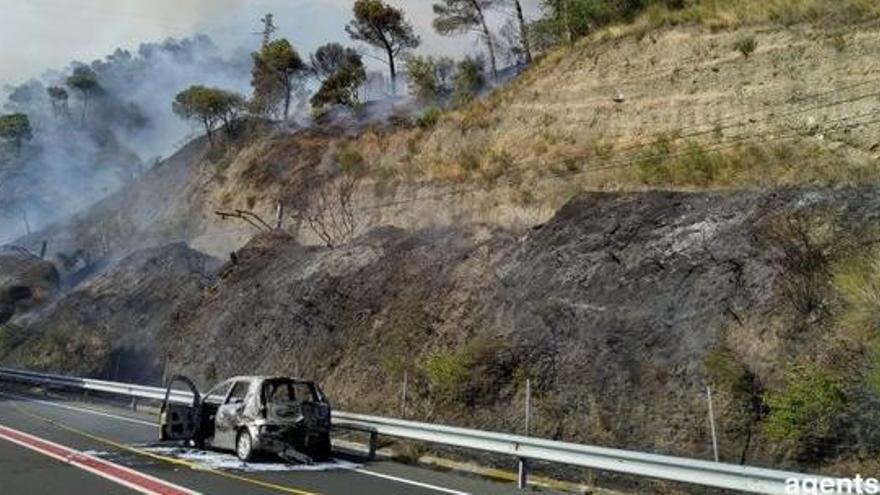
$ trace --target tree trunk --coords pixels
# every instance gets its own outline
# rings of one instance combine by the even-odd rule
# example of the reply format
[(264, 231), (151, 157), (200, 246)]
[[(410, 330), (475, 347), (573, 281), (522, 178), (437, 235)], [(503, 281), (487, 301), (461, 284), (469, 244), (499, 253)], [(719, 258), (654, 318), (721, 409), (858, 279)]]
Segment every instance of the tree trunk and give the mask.
[(571, 45), (574, 41), (574, 36), (570, 13), (569, 11), (568, 0), (562, 0), (562, 6), (565, 26), (566, 30), (567, 42)]
[(389, 46), (387, 49), (389, 67), (390, 71), (391, 85), (391, 92), (392, 96), (396, 96), (396, 84), (397, 74), (393, 49)]
[(520, 32), (521, 40), (526, 62), (528, 64), (532, 64), (532, 56), (529, 35), (529, 28), (525, 20), (521, 2), (520, 0), (515, 0), (515, 6), (520, 27)]
[(213, 134), (210, 123), (207, 118), (203, 118), (203, 124), (205, 128), (207, 137), (208, 137), (211, 148), (214, 145)]
[(477, 2), (472, 2), (478, 14), (489, 53), (490, 60), (493, 78), (497, 83), (498, 74), (494, 43), (485, 17), (482, 9)]
[(287, 78), (285, 81), (285, 91), (284, 114), (284, 120), (287, 121), (288, 117), (291, 100), (292, 84), (290, 80), (290, 76), (287, 76)]
[(87, 111), (89, 98), (88, 96), (88, 92), (83, 91), (83, 105), (81, 117), (81, 127), (84, 127), (86, 119), (86, 115)]

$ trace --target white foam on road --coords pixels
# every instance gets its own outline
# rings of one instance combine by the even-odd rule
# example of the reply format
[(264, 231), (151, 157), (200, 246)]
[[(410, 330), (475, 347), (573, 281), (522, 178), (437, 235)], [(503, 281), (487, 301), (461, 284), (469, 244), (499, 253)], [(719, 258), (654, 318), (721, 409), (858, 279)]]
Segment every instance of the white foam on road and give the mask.
[(331, 462), (308, 464), (297, 464), (277, 462), (243, 462), (234, 455), (221, 452), (209, 451), (176, 447), (153, 447), (139, 447), (144, 451), (177, 458), (191, 462), (206, 469), (229, 470), (247, 472), (316, 472), (338, 470), (352, 470), (361, 469), (361, 465), (333, 458)]

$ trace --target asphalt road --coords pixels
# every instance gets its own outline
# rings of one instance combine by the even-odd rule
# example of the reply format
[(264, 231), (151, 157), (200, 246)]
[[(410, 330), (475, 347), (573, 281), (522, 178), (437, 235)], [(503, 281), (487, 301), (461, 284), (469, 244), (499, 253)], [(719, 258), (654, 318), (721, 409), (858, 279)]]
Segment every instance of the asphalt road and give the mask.
[(89, 404), (22, 395), (16, 391), (6, 391), (0, 383), (0, 485), (4, 494), (110, 494), (137, 493), (133, 489), (105, 478), (69, 459), (60, 460), (13, 442), (2, 431), (30, 435), (34, 442), (47, 441), (136, 472), (198, 493), (240, 495), (290, 493), (300, 495), (322, 494), (331, 495), (404, 495), (470, 494), (507, 495), (524, 493), (508, 483), (499, 483), (462, 474), (443, 472), (381, 460), (374, 461), (342, 454), (336, 455), (336, 462), (312, 468), (279, 465), (278, 461), (268, 460), (241, 467), (232, 454), (198, 452), (156, 444), (157, 430), (154, 417), (106, 405)]

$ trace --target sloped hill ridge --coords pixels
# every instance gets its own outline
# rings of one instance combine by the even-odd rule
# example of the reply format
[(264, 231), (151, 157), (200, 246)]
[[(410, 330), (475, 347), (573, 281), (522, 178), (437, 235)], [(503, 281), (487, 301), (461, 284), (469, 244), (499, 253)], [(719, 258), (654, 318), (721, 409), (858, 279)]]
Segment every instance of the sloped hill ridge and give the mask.
[(5, 359), (13, 364), (38, 369), (60, 369), (82, 375), (96, 375), (122, 381), (159, 381), (163, 376), (166, 354), (157, 346), (156, 337), (163, 330), (173, 328), (188, 299), (208, 284), (218, 261), (178, 243), (136, 252), (111, 265), (101, 274), (86, 281), (45, 309), (21, 322), (24, 329), (15, 336), (22, 341)]
[[(746, 368), (763, 387), (779, 386), (789, 363), (806, 354), (833, 367), (842, 350), (824, 338), (830, 326), (818, 324), (793, 332), (802, 316), (786, 297), (786, 251), (777, 233), (779, 222), (834, 210), (839, 238), (858, 235), (864, 225), (876, 225), (880, 211), (880, 193), (875, 189), (817, 190), (758, 193), (697, 193), (585, 194), (569, 203), (551, 221), (521, 238), (494, 229), (462, 227), (417, 231), (411, 235), (395, 229), (378, 229), (343, 248), (306, 248), (284, 236), (258, 237), (238, 254), (238, 265), (226, 265), (216, 283), (199, 298), (178, 328), (165, 336), (172, 365), (206, 381), (243, 372), (287, 372), (319, 377), (342, 407), (395, 414), (402, 371), (408, 370), (412, 386), (410, 410), (414, 417), (513, 431), (519, 427), (519, 412), (510, 402), (519, 400), (525, 375), (537, 383), (537, 430), (544, 436), (657, 451), (707, 455), (704, 387), (713, 380), (705, 358), (720, 346), (730, 347), (732, 359)], [(775, 443), (744, 439), (741, 416), (727, 421), (722, 446), (726, 456), (769, 459)], [(847, 415), (875, 414), (877, 404), (868, 402), (847, 410)], [(719, 390), (725, 413), (735, 417), (739, 403)], [(852, 440), (842, 434), (829, 442)]]
[(26, 252), (14, 250), (0, 251), (0, 324), (5, 323), (14, 317), (16, 313), (44, 303), (51, 299), (59, 288), (59, 274), (54, 265)]
[[(71, 291), (44, 307), (32, 307), (1, 328), (0, 361), (103, 377), (157, 382), (164, 369), (191, 374), (204, 384), (239, 373), (289, 373), (318, 378), (340, 408), (398, 416), (401, 381), (408, 376), (409, 417), (505, 431), (520, 431), (524, 381), (534, 383), (534, 434), (554, 438), (710, 459), (705, 387), (713, 386), (723, 460), (847, 474), (880, 470), (880, 336), (877, 332), (876, 279), (880, 277), (877, 115), (880, 31), (873, 20), (843, 31), (839, 26), (687, 26), (590, 39), (550, 54), (510, 84), (442, 116), (434, 126), (390, 121), (377, 126), (357, 117), (353, 128), (338, 128), (346, 119), (311, 128), (263, 127), (212, 148), (199, 139), (128, 187), (65, 224), (26, 237), (20, 244), (35, 251), (45, 239)], [(351, 214), (351, 232), (332, 240), (322, 239), (308, 218), (317, 211), (328, 221)], [(218, 217), (216, 211), (248, 210), (271, 222), (280, 202), (285, 213), (281, 230)], [(746, 57), (732, 47), (746, 36), (755, 38), (758, 50)], [(331, 211), (341, 186), (352, 185), (344, 211)]]

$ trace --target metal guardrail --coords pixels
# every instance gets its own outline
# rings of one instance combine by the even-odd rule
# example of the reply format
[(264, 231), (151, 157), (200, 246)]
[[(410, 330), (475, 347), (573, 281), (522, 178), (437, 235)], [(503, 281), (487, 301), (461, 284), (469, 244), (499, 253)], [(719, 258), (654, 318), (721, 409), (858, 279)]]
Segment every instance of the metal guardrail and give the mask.
[[(334, 427), (359, 430), (371, 433), (371, 450), (376, 435), (421, 441), (511, 456), (524, 460), (532, 460), (564, 464), (621, 473), (751, 493), (785, 494), (788, 480), (813, 479), (817, 477), (798, 473), (592, 446), (530, 437), (343, 412), (333, 412)], [(10, 369), (0, 368), (0, 380), (24, 382), (118, 395), (133, 399), (163, 400), (166, 391), (162, 388)], [(174, 390), (170, 399), (182, 403), (192, 403), (191, 393)]]
[[(17, 381), (45, 385), (124, 396), (128, 398), (163, 401), (165, 397), (165, 388), (154, 387), (92, 379), (44, 373), (38, 373), (29, 371), (0, 368), (0, 379), (10, 381)], [(173, 390), (170, 399), (175, 402), (186, 404), (192, 403), (193, 398), (191, 393), (184, 391)]]

